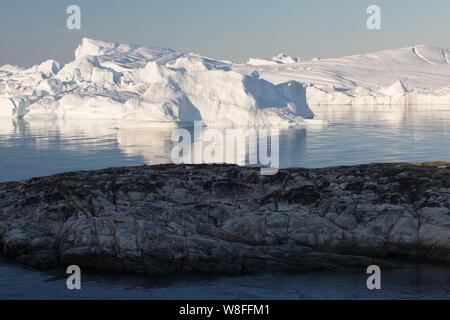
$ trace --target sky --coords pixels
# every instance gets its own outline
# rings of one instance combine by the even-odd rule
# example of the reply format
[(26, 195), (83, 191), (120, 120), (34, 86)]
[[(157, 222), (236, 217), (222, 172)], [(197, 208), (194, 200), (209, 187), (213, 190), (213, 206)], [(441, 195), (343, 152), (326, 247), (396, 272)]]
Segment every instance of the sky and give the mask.
[[(244, 61), (251, 57), (270, 57), (281, 52), (294, 56), (306, 58), (319, 57), (335, 57), (422, 44), (450, 47), (450, 25), (447, 18), (450, 13), (450, 1), (446, 0), (279, 0), (119, 0), (0, 0), (0, 65), (9, 64), (27, 66), (39, 63), (50, 58), (63, 62), (73, 60), (74, 52), (82, 37), (125, 43), (131, 43), (172, 48), (184, 52), (194, 52), (205, 56), (236, 61)], [(366, 27), (367, 7), (376, 3), (381, 9), (381, 30), (371, 31)], [(81, 8), (81, 30), (69, 30), (66, 26), (67, 15), (66, 8), (73, 3)]]

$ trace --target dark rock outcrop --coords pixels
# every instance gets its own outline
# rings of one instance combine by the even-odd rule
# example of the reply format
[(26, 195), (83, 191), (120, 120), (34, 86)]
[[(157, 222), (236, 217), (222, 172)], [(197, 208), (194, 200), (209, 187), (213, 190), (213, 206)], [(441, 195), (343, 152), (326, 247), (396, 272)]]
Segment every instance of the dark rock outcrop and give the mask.
[(427, 164), (386, 164), (306, 170), (302, 169), (281, 170), (276, 176), (260, 176), (258, 169), (221, 165), (178, 166), (170, 165), (109, 169), (97, 171), (69, 173), (17, 182), (0, 183), (0, 248), (2, 253), (26, 264), (42, 268), (73, 264), (92, 269), (156, 274), (183, 271), (234, 273), (263, 271), (300, 270), (368, 265), (378, 263), (391, 256), (402, 256), (450, 263), (450, 163), (431, 163)]

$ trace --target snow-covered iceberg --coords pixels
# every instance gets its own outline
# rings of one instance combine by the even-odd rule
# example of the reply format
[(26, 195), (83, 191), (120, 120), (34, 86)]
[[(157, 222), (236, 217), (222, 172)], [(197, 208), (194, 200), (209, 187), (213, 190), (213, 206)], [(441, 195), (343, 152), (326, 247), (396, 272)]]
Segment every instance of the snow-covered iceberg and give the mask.
[(450, 53), (448, 49), (437, 47), (420, 45), (417, 46), (338, 58), (328, 59), (317, 59), (293, 63), (282, 63), (273, 58), (267, 59), (250, 59), (248, 63), (233, 66), (233, 70), (245, 73), (251, 71), (256, 65), (261, 77), (273, 83), (282, 83), (288, 81), (296, 81), (307, 84), (307, 101), (310, 106), (319, 105), (391, 105), (450, 104)]
[(272, 66), (282, 64), (291, 64), (300, 62), (300, 59), (295, 57), (289, 56), (283, 53), (281, 53), (269, 59), (263, 58), (250, 58), (247, 62), (246, 64), (250, 66)]
[(192, 54), (181, 54), (169, 49), (120, 44), (84, 39), (75, 52), (75, 60), (63, 66), (56, 61), (50, 60), (28, 69), (6, 66), (0, 68), (0, 116), (11, 117), (97, 118), (127, 121), (148, 121), (161, 124), (170, 124), (197, 121), (202, 121), (207, 125), (226, 125), (289, 126), (298, 124), (314, 117), (306, 102), (306, 87), (295, 81), (288, 81), (276, 85), (259, 77), (258, 73), (251, 70), (247, 73), (234, 71), (230, 64)]
[(30, 68), (24, 68), (8, 65), (0, 67), (0, 117), (31, 117), (118, 119), (125, 123), (144, 121), (159, 125), (176, 124), (201, 120), (207, 125), (239, 126), (244, 125), (271, 126), (287, 126), (309, 123), (314, 116), (308, 106), (333, 105), (369, 105), (450, 104), (450, 52), (446, 49), (429, 46), (418, 46), (331, 59), (301, 60), (284, 54), (266, 59), (250, 59), (245, 65), (212, 59), (193, 54), (183, 54), (170, 49), (113, 43), (88, 39), (83, 39), (75, 53), (75, 60), (65, 65), (49, 60)]

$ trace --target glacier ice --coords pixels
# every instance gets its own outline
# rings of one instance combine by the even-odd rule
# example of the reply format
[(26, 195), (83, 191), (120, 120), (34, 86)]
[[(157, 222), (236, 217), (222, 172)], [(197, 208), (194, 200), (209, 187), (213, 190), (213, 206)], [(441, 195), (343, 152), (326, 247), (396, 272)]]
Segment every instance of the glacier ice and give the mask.
[(305, 60), (294, 64), (277, 63), (272, 59), (250, 59), (250, 62), (258, 62), (253, 65), (246, 64), (232, 66), (235, 71), (248, 72), (256, 67), (261, 77), (276, 84), (288, 81), (296, 81), (307, 85), (307, 102), (310, 106), (331, 105), (434, 105), (450, 103), (450, 50), (433, 46), (419, 45), (417, 46), (356, 55), (339, 58)]
[(247, 61), (247, 65), (252, 66), (266, 66), (284, 64), (291, 64), (300, 62), (300, 59), (295, 57), (289, 56), (283, 53), (281, 53), (269, 59), (261, 58), (251, 58)]
[(242, 73), (233, 71), (230, 64), (192, 54), (180, 54), (170, 49), (154, 48), (83, 39), (75, 54), (75, 60), (63, 66), (52, 60), (28, 69), (6, 66), (0, 69), (0, 79), (3, 86), (0, 92), (0, 116), (12, 117), (92, 118), (105, 119), (118, 119), (124, 121), (147, 121), (162, 124), (172, 124), (196, 121), (202, 121), (207, 125), (226, 125), (287, 126), (296, 125), (314, 117), (306, 102), (306, 88), (301, 84), (292, 80), (277, 85), (260, 78), (257, 72)]
[(251, 59), (244, 64), (216, 60), (191, 53), (183, 54), (170, 49), (106, 42), (84, 38), (76, 50), (74, 61), (63, 65), (51, 59), (30, 68), (7, 65), (0, 67), (0, 117), (28, 117), (115, 119), (125, 122), (151, 122), (155, 125), (170, 125), (202, 120), (207, 125), (239, 126), (244, 125), (269, 126), (288, 126), (310, 123), (315, 116), (308, 106), (333, 105), (367, 105), (450, 104), (450, 52), (446, 49), (429, 46), (418, 46), (331, 59), (302, 60), (283, 54), (266, 59)]

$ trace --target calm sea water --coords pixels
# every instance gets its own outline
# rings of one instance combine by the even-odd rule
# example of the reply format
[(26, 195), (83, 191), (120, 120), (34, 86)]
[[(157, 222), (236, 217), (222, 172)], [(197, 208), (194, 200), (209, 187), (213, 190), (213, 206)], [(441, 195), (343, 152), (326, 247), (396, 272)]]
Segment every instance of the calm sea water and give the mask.
[(382, 270), (381, 291), (368, 291), (366, 284), (367, 279), (366, 270), (355, 269), (344, 272), (311, 272), (295, 274), (265, 274), (230, 277), (196, 276), (146, 277), (82, 274), (82, 287), (80, 291), (69, 291), (66, 287), (66, 279), (63, 269), (45, 273), (15, 265), (0, 259), (0, 299), (159, 299), (206, 300), (210, 299), (231, 300), (243, 299), (268, 300), (357, 299), (363, 300), (376, 299), (450, 299), (450, 271), (447, 266), (408, 264), (397, 270)]
[[(22, 299), (27, 298), (91, 298), (112, 299), (119, 298), (158, 299), (329, 299), (382, 299), (393, 298), (434, 299), (439, 298), (450, 299), (450, 268), (441, 266), (409, 264), (403, 269), (384, 271), (383, 276), (383, 290), (375, 292), (367, 290), (365, 270), (354, 270), (346, 272), (320, 272), (297, 274), (272, 274), (236, 277), (194, 277), (160, 278), (120, 277), (108, 275), (83, 275), (83, 290), (76, 292), (68, 291), (65, 286), (64, 274), (61, 270), (50, 273), (41, 273), (0, 259), (0, 298)], [(280, 167), (320, 167), (381, 162), (450, 160), (450, 106), (392, 107), (352, 107), (336, 106), (332, 107), (315, 108), (316, 118), (330, 120), (330, 126), (312, 126), (279, 132)], [(19, 180), (62, 172), (120, 166), (165, 163), (171, 162), (170, 154), (175, 144), (170, 140), (173, 129), (164, 128), (124, 127), (119, 123), (107, 121), (68, 121), (28, 120), (14, 121), (0, 118), (0, 181)], [(241, 163), (243, 159), (235, 158), (232, 162)], [(203, 135), (209, 130), (204, 128)]]
[[(280, 131), (279, 136), (280, 167), (320, 167), (380, 162), (414, 161), (413, 162), (450, 159), (450, 106), (416, 107), (356, 107), (334, 106), (314, 109), (317, 118), (330, 120), (330, 126), (310, 126), (302, 128)], [(107, 121), (64, 121), (30, 120), (14, 121), (7, 119), (0, 119), (0, 181), (17, 180), (75, 170), (93, 169), (118, 166), (166, 163), (171, 161), (171, 154), (174, 144), (171, 140), (172, 129), (166, 128), (124, 127), (119, 123)], [(239, 157), (232, 157), (235, 163), (242, 163)], [(203, 134), (208, 135), (208, 129), (203, 129)], [(225, 138), (226, 129), (221, 129)], [(193, 135), (192, 140), (201, 140)]]

